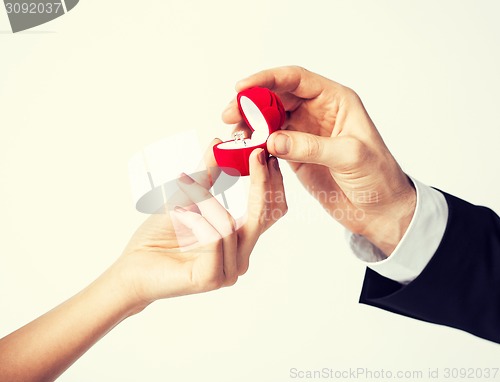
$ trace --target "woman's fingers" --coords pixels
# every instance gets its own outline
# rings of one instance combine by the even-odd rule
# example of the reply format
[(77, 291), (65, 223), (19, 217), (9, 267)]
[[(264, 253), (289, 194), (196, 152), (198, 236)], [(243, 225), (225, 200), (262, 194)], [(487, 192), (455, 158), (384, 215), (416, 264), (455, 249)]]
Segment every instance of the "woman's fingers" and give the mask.
[(249, 264), (249, 257), (260, 235), (285, 214), (287, 209), (282, 176), (276, 158), (268, 159), (264, 149), (255, 149), (251, 154), (249, 159), (250, 167), (250, 188), (247, 218), (243, 226), (236, 235), (236, 228), (234, 220), (219, 202), (201, 185), (184, 173), (179, 180), (179, 187), (196, 206), (200, 213), (176, 209), (180, 221), (193, 231), (198, 240), (203, 243), (220, 240), (222, 247), (223, 271), (224, 275), (222, 285), (226, 286), (234, 284), (239, 276), (247, 271)]
[(245, 273), (249, 266), (249, 257), (265, 225), (267, 203), (265, 199), (269, 197), (270, 185), (269, 180), (270, 180), (266, 156), (263, 149), (255, 149), (251, 154), (249, 159), (250, 171), (250, 187), (247, 214), (243, 223), (238, 232), (238, 271), (240, 275)]
[(240, 275), (245, 273), (248, 268), (250, 255), (260, 235), (284, 215), (287, 211), (287, 206), (283, 183), (283, 179), (276, 158), (267, 159), (264, 150), (257, 149), (252, 152), (250, 159), (250, 175), (251, 181), (248, 206), (248, 211), (246, 220), (238, 231), (238, 262)]
[(225, 285), (232, 285), (236, 282), (238, 275), (238, 268), (236, 256), (237, 248), (237, 240), (235, 224), (234, 220), (224, 207), (202, 186), (183, 173), (178, 182), (181, 189), (196, 205), (200, 211), (203, 218), (220, 234), (219, 239), (222, 239), (223, 250)]
[(195, 179), (195, 181), (207, 189), (210, 189), (216, 181), (220, 174), (220, 169), (217, 164), (214, 155), (213, 151), (213, 147), (217, 144), (223, 142), (219, 139), (215, 137), (208, 146), (204, 154), (203, 159), (203, 163), (201, 164), (205, 170), (196, 173), (191, 176)]
[(206, 244), (214, 242), (221, 239), (221, 237), (218, 231), (201, 215), (195, 212), (190, 211), (184, 208), (177, 206), (174, 210), (176, 214), (177, 219), (184, 225), (190, 229), (197, 240), (201, 245)]
[(250, 186), (248, 210), (248, 219), (247, 224), (252, 228), (257, 230), (265, 224), (266, 209), (269, 198), (272, 191), (270, 187), (270, 176), (267, 164), (267, 158), (264, 149), (256, 149), (251, 154), (249, 159), (250, 175)]
[(262, 231), (266, 229), (283, 216), (286, 212), (287, 206), (282, 176), (277, 158), (273, 157), (268, 160), (263, 149), (258, 149), (253, 152), (250, 158), (250, 176), (251, 180), (248, 211), (248, 219), (246, 223), (251, 228)]
[[(211, 188), (218, 178), (221, 170), (218, 166), (214, 157), (213, 148), (215, 145), (222, 142), (219, 138), (214, 138), (208, 146), (204, 154), (202, 162), (198, 167), (203, 168), (203, 170), (190, 174), (190, 177), (207, 190)], [(181, 206), (194, 212), (199, 212), (199, 209), (194, 205), (190, 201), (182, 190), (177, 190), (173, 195), (169, 196), (168, 202), (168, 206), (170, 209), (176, 206)]]
[(271, 203), (271, 207), (269, 211), (270, 224), (267, 225), (266, 229), (280, 219), (287, 213), (288, 209), (284, 187), (283, 179), (278, 160), (276, 157), (271, 157), (268, 162), (268, 166), (270, 175), (270, 181), (272, 192)]
[[(197, 292), (202, 292), (217, 289), (222, 286), (224, 281), (223, 274), (224, 265), (223, 252), (220, 234), (217, 231), (204, 217), (197, 213), (185, 209), (177, 206), (174, 210), (177, 219), (192, 231), (198, 242), (202, 245), (193, 250), (196, 252), (196, 260), (190, 269), (190, 279)], [(206, 252), (201, 251), (206, 248)]]

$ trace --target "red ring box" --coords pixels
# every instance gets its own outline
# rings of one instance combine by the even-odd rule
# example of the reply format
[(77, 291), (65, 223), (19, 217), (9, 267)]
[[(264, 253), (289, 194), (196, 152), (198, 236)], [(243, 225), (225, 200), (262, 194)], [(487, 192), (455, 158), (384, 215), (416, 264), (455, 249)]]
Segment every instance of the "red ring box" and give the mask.
[(234, 176), (236, 171), (242, 176), (249, 176), (249, 157), (252, 151), (258, 148), (264, 148), (266, 156), (269, 156), (266, 145), (269, 135), (281, 128), (285, 121), (286, 115), (285, 110), (281, 101), (278, 96), (267, 88), (258, 87), (254, 87), (238, 93), (237, 98), (239, 110), (244, 120), (252, 131), (251, 137), (243, 140), (232, 140), (220, 143), (213, 147), (214, 155), (217, 163), (222, 170), (228, 174)]

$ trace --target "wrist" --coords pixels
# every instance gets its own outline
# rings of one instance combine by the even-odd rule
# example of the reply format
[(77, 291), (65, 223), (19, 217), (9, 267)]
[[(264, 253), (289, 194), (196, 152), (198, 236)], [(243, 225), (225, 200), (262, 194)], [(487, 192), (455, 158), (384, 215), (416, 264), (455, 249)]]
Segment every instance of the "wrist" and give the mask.
[(113, 301), (111, 303), (116, 306), (116, 309), (120, 311), (124, 319), (140, 312), (150, 304), (141, 298), (135, 289), (133, 281), (127, 268), (119, 261), (117, 261), (96, 280), (96, 283), (101, 285), (102, 293), (112, 296)]
[(384, 253), (388, 257), (391, 255), (405, 234), (411, 222), (415, 212), (417, 199), (415, 187), (412, 182), (408, 179), (408, 184), (403, 191), (394, 196), (392, 200), (380, 207), (379, 211), (370, 218), (361, 234)]

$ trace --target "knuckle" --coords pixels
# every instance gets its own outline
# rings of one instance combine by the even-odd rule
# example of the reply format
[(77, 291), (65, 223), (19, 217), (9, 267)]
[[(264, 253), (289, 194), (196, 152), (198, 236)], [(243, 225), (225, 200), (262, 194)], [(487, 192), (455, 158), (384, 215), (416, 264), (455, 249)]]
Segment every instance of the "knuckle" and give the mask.
[(266, 176), (261, 179), (260, 180), (260, 187), (265, 190), (269, 189), (271, 182), (270, 178)]
[(223, 225), (221, 227), (221, 236), (224, 237), (229, 236), (235, 233), (236, 231), (236, 222), (234, 218), (228, 213), (227, 218)]
[(237, 229), (237, 225), (236, 221), (232, 215), (228, 214), (229, 216), (230, 224), (230, 228), (232, 233), (236, 233)]
[(285, 202), (285, 205), (283, 206), (281, 210), (282, 210), (282, 213), (281, 218), (285, 216), (288, 212), (288, 206)]
[(238, 275), (241, 276), (245, 274), (248, 271), (249, 267), (249, 261), (247, 260), (243, 261), (241, 261), (238, 265), (237, 270), (238, 268)]
[(284, 205), (280, 205), (278, 208), (274, 209), (274, 210), (270, 218), (271, 222), (271, 225), (283, 218), (287, 213), (288, 211), (288, 207), (285, 202), (285, 204)]
[(238, 275), (236, 274), (228, 276), (226, 278), (225, 286), (231, 286), (235, 285), (238, 279)]
[(320, 156), (321, 152), (321, 146), (318, 140), (318, 139), (315, 138), (311, 136), (306, 140), (305, 151), (307, 158), (317, 158)]
[(215, 274), (214, 274), (205, 281), (205, 286), (207, 291), (220, 289), (224, 284), (225, 280), (223, 274), (217, 273)]
[(303, 67), (299, 65), (293, 65), (289, 68), (293, 68), (291, 69), (302, 72), (306, 72), (307, 70)]
[(344, 86), (343, 88), (344, 92), (343, 96), (347, 103), (352, 104), (360, 103), (361, 101), (360, 97), (359, 96), (356, 91), (355, 91), (351, 88)]
[(369, 155), (369, 151), (366, 145), (362, 142), (356, 139), (352, 139), (348, 147), (349, 157), (350, 157), (352, 162), (358, 164), (363, 162), (367, 160)]

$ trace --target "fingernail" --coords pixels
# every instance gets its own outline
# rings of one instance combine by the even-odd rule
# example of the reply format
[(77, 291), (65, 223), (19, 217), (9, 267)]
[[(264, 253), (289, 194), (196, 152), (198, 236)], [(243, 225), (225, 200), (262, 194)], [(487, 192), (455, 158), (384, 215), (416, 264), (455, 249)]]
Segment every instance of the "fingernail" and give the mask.
[(271, 159), (273, 168), (277, 171), (281, 170), (280, 169), (278, 159), (276, 157), (272, 157)]
[(174, 211), (181, 213), (184, 212), (186, 212), (189, 211), (184, 208), (180, 206), (175, 206), (174, 209)]
[(181, 173), (179, 180), (183, 183), (186, 184), (190, 184), (194, 183), (194, 180), (186, 174), (185, 173)]
[(259, 161), (261, 165), (265, 165), (266, 163), (266, 157), (265, 152), (262, 148), (261, 151), (258, 155), (258, 161)]
[(290, 149), (290, 139), (288, 135), (281, 133), (279, 133), (276, 137), (274, 141), (274, 146), (276, 153), (280, 155), (287, 155)]

